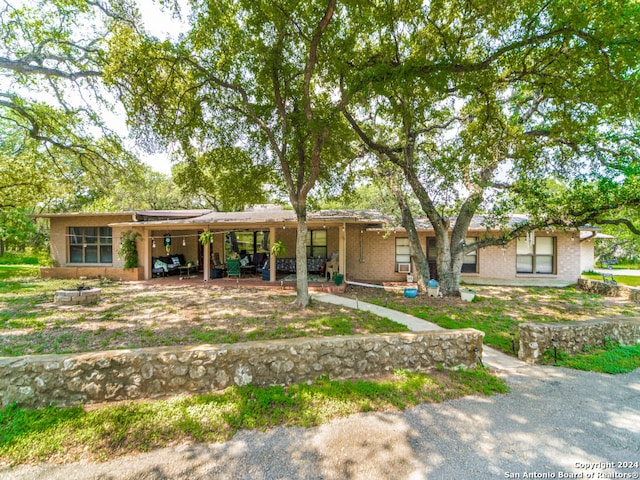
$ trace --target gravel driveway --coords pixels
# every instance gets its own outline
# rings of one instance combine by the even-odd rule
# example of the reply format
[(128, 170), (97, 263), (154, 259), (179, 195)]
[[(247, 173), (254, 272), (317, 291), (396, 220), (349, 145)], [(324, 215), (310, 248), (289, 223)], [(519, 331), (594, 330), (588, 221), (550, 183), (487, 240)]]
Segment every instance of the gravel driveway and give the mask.
[(464, 479), (531, 478), (639, 478), (640, 468), (640, 369), (630, 374), (614, 376), (549, 367), (523, 367), (504, 372), (512, 388), (512, 394), (487, 398), (471, 397), (434, 405), (423, 405), (401, 412), (359, 414), (312, 429), (279, 428), (263, 432), (246, 431), (225, 444), (205, 445), (182, 445), (100, 464), (81, 463), (57, 466), (20, 467), (14, 470), (0, 469), (0, 479), (249, 479)]

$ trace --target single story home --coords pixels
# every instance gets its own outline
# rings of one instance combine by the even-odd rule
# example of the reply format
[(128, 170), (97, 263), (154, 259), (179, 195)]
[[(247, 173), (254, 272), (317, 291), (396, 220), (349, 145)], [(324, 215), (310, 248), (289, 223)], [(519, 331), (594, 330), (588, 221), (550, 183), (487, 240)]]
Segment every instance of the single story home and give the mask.
[[(42, 270), (42, 276), (59, 278), (102, 277), (127, 280), (147, 280), (174, 272), (192, 274), (193, 269), (206, 280), (216, 275), (232, 252), (237, 252), (253, 265), (270, 273), (263, 278), (275, 282), (278, 273), (295, 273), (295, 244), (297, 221), (293, 211), (274, 206), (257, 206), (242, 212), (216, 212), (208, 210), (161, 210), (109, 213), (66, 213), (38, 215), (50, 221), (50, 248), (54, 266)], [(409, 252), (409, 242), (404, 230), (393, 226), (390, 218), (375, 211), (365, 210), (333, 210), (308, 212), (307, 254), (309, 271), (321, 275), (326, 275), (326, 262), (332, 255), (337, 258), (337, 272), (354, 281), (377, 283), (407, 281), (414, 271)], [(558, 230), (538, 231), (501, 246), (488, 247), (466, 254), (462, 271), (463, 282), (471, 284), (568, 285), (577, 281), (582, 271), (592, 269), (594, 264), (594, 241), (599, 229), (595, 227), (586, 227), (575, 232)], [(416, 221), (421, 241), (431, 265), (432, 276), (437, 279), (434, 232), (427, 220)], [(124, 259), (119, 256), (122, 239), (127, 232), (137, 232), (138, 268), (124, 269)], [(468, 243), (489, 236), (499, 236), (499, 231), (484, 228), (481, 215), (473, 218), (468, 234)], [(287, 252), (275, 262), (264, 265), (274, 241), (282, 241)], [(211, 240), (203, 245), (198, 238), (205, 231), (211, 232)], [(512, 223), (525, 220), (525, 216), (513, 216)]]

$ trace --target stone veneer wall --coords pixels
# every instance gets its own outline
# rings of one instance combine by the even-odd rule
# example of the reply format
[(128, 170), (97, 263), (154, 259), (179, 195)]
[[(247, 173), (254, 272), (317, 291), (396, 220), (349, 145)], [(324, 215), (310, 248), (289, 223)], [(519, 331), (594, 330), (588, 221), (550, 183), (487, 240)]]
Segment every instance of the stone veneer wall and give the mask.
[(604, 283), (606, 282), (580, 278), (578, 281), (578, 286), (581, 290), (606, 296), (617, 297), (625, 297), (637, 303), (640, 303), (640, 289), (621, 285), (615, 285)]
[(520, 359), (532, 363), (547, 350), (553, 350), (553, 344), (552, 339), (557, 339), (557, 349), (569, 353), (574, 354), (581, 351), (585, 345), (589, 346), (602, 345), (606, 339), (618, 342), (622, 345), (632, 345), (640, 342), (640, 319), (620, 319), (616, 320), (595, 320), (576, 322), (550, 323), (524, 323), (519, 326), (519, 350), (518, 355)]
[(27, 407), (38, 408), (53, 405), (63, 406), (175, 395), (184, 393), (193, 394), (214, 391), (233, 385), (271, 385), (311, 381), (324, 374), (334, 379), (364, 378), (386, 373), (397, 369), (426, 370), (442, 363), (446, 367), (473, 366), (481, 356), (483, 333), (472, 328), (448, 331), (367, 335), (359, 336), (291, 339), (223, 345), (181, 346), (67, 355), (53, 355), (0, 358), (0, 404), (4, 406), (14, 402)]

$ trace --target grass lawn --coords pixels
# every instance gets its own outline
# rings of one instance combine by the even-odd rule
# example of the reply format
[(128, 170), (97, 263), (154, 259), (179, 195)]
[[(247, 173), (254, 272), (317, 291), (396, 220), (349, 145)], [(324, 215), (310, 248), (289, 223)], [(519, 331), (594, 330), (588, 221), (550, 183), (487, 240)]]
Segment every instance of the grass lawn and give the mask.
[[(614, 278), (618, 284), (633, 287), (640, 287), (640, 275), (636, 276), (624, 275), (616, 275), (615, 270), (611, 270), (612, 275), (613, 274)], [(592, 280), (597, 280), (602, 281), (603, 279), (601, 274), (597, 273), (583, 273), (581, 277)]]
[[(402, 409), (419, 403), (438, 402), (473, 394), (489, 395), (508, 392), (505, 382), (482, 368), (468, 371), (436, 370), (428, 374), (399, 371), (380, 379), (338, 382), (321, 378), (312, 384), (268, 387), (231, 387), (222, 392), (163, 400), (134, 402), (100, 406), (30, 410), (11, 405), (0, 410), (0, 463), (13, 464), (47, 461), (64, 462), (80, 459), (99, 460), (184, 442), (217, 442), (229, 439), (240, 429), (265, 429), (280, 425), (309, 427), (358, 412)], [(220, 289), (199, 283), (155, 284), (127, 284), (87, 281), (85, 285), (102, 287), (102, 299), (97, 305), (65, 307), (53, 305), (54, 290), (77, 287), (78, 281), (33, 279), (32, 271), (22, 266), (12, 266), (12, 272), (0, 278), (0, 355), (74, 352), (162, 345), (230, 342), (308, 336), (348, 335), (362, 333), (405, 331), (406, 327), (368, 313), (316, 302), (303, 311), (291, 309), (294, 293), (280, 290)]]
[(47, 461), (66, 462), (77, 460), (99, 461), (115, 456), (136, 453), (184, 442), (220, 442), (230, 439), (240, 429), (266, 429), (280, 425), (308, 427), (325, 423), (334, 418), (367, 411), (398, 410), (420, 403), (440, 402), (472, 394), (489, 395), (508, 392), (505, 382), (482, 369), (464, 371), (436, 371), (429, 375), (399, 371), (385, 379), (337, 382), (321, 378), (314, 383), (263, 388), (249, 386), (229, 388), (222, 392), (167, 400), (109, 405), (94, 409), (78, 407), (61, 409), (53, 407), (42, 410), (28, 410), (12, 406), (0, 410), (0, 463), (17, 464)]
[[(78, 280), (44, 280), (27, 276), (20, 278), (0, 279), (0, 356), (15, 356), (31, 354), (68, 353), (157, 346), (226, 343), (307, 336), (324, 336), (407, 331), (405, 326), (369, 313), (315, 302), (307, 309), (301, 311), (290, 307), (295, 295), (292, 291), (215, 288), (201, 283), (147, 284), (100, 283), (96, 280), (86, 281), (86, 286), (99, 286), (102, 290), (102, 299), (97, 305), (79, 306), (60, 306), (53, 304), (53, 293), (60, 288), (77, 288)], [(13, 267), (20, 273), (31, 273), (21, 267)]]
[(531, 287), (509, 287), (481, 286), (475, 287), (477, 295), (473, 302), (465, 302), (458, 298), (433, 298), (422, 294), (414, 299), (405, 298), (401, 293), (389, 293), (379, 289), (349, 286), (345, 295), (404, 312), (447, 328), (474, 328), (485, 332), (484, 343), (507, 353), (513, 353), (512, 337), (518, 347), (518, 325), (523, 322), (555, 322), (587, 320), (597, 318), (640, 317), (640, 306), (630, 301), (617, 298), (610, 298), (584, 292), (575, 287), (559, 288)]
[(549, 350), (544, 353), (540, 360), (541, 364), (564, 366), (575, 369), (589, 371), (594, 371), (604, 373), (615, 374), (628, 373), (640, 367), (640, 344), (625, 346), (615, 345), (610, 343), (602, 347), (594, 347), (590, 348), (586, 347), (583, 352), (572, 356), (558, 350), (555, 357), (553, 351)]

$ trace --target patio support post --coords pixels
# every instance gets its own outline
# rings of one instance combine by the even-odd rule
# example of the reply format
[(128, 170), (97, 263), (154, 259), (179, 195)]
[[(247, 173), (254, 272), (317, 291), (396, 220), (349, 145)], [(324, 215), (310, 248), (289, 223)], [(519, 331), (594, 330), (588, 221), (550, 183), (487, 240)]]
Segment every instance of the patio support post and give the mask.
[(338, 268), (340, 273), (344, 275), (344, 279), (346, 280), (346, 225), (347, 224), (343, 223), (342, 228), (339, 229), (339, 258), (338, 260), (339, 264)]
[(207, 242), (204, 244), (203, 255), (203, 279), (206, 283), (210, 278), (210, 266), (211, 246), (211, 242)]
[(152, 264), (151, 239), (150, 230), (144, 229), (142, 232), (142, 247), (143, 271), (143, 275), (145, 280), (150, 280), (152, 277)]
[[(276, 282), (276, 274), (277, 270), (276, 259), (273, 255), (270, 254), (269, 269), (270, 267), (270, 282)], [(270, 243), (269, 248), (269, 252), (271, 252), (273, 246), (276, 240), (276, 227), (270, 227), (269, 242)]]

